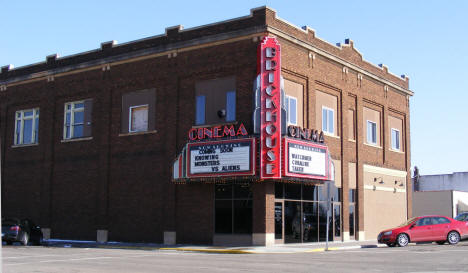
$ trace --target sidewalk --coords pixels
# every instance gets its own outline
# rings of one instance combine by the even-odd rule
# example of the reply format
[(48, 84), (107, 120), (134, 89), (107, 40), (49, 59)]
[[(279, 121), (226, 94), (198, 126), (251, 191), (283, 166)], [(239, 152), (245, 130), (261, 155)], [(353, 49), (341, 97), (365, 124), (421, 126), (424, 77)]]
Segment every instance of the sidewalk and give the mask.
[[(165, 251), (177, 251), (194, 252), (213, 253), (236, 254), (259, 254), (290, 253), (297, 253), (320, 252), (325, 251), (326, 246), (325, 243), (286, 244), (267, 246), (256, 246), (234, 247), (191, 245), (170, 245), (143, 243), (128, 243), (118, 242), (98, 243), (95, 241), (82, 241), (60, 240), (51, 239), (43, 242), (45, 246), (54, 247), (68, 247), (91, 248), (122, 249), (152, 250)], [(372, 241), (361, 241), (339, 242), (330, 242), (328, 249), (330, 251), (364, 248), (370, 248), (385, 247), (387, 245), (379, 244), (374, 240)]]

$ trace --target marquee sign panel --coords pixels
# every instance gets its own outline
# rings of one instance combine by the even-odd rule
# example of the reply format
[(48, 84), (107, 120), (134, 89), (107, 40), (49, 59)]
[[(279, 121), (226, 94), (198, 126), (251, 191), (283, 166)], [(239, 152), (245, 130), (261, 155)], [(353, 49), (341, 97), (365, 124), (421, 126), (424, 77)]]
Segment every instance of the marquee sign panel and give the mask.
[(187, 178), (196, 177), (230, 176), (249, 175), (254, 175), (255, 171), (255, 144), (254, 139), (248, 138), (250, 139), (243, 139), (219, 141), (193, 143), (187, 144)]
[(285, 176), (307, 178), (323, 180), (328, 180), (330, 175), (329, 170), (329, 156), (327, 147), (319, 144), (285, 138), (284, 140), (285, 154), (285, 166), (284, 170)]

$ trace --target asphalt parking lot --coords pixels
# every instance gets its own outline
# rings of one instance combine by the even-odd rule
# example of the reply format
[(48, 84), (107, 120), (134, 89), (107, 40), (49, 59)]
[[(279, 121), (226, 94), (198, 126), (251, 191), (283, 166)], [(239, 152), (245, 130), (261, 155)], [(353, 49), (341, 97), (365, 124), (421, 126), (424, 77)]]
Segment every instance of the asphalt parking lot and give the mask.
[(105, 249), (95, 248), (76, 248), (24, 246), (3, 246), (2, 253), (3, 272), (46, 272), (50, 273), (59, 272), (312, 272), (459, 272), (468, 272), (468, 242), (464, 241), (455, 246), (445, 245), (441, 246), (434, 244), (411, 245), (404, 248), (369, 248), (307, 253), (232, 254), (223, 254), (188, 252), (168, 250)]

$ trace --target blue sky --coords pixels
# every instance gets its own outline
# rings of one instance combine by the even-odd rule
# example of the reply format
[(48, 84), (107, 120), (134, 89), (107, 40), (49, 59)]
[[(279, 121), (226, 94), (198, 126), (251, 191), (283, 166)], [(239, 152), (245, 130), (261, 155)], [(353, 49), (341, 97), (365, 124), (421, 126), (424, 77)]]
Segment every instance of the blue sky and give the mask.
[(55, 53), (64, 56), (98, 48), (101, 42), (115, 40), (121, 43), (164, 33), (166, 27), (180, 24), (187, 28), (248, 15), (251, 8), (266, 5), (276, 9), (278, 16), (298, 26), (307, 25), (316, 31), (317, 36), (331, 43), (343, 42), (345, 38), (350, 38), (366, 60), (375, 64), (383, 63), (389, 67), (389, 71), (397, 75), (404, 74), (410, 76), (410, 87), (415, 93), (410, 102), (411, 114), (411, 149), (412, 165), (419, 167), (421, 174), (435, 174), (468, 171), (468, 145), (463, 142), (468, 136), (468, 75), (468, 23), (466, 19), (468, 12), (468, 1), (433, 1), (429, 0), (397, 1), (259, 1), (255, 0), (219, 1), (117, 1), (10, 1), (0, 1), (0, 13), (2, 20), (0, 31), (0, 66), (12, 64), (16, 67), (44, 61), (46, 56)]

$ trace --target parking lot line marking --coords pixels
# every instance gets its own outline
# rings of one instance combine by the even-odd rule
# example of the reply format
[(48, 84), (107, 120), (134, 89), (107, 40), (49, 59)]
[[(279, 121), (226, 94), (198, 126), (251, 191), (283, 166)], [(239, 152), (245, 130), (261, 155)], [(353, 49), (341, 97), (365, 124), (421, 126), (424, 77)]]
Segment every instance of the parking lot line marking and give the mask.
[[(59, 262), (65, 262), (76, 261), (89, 260), (108, 259), (120, 259), (123, 257), (119, 256), (102, 256), (100, 257), (93, 257), (81, 258), (63, 259), (47, 260), (43, 261), (39, 261), (23, 263), (3, 263), (4, 266), (12, 266), (30, 264), (44, 263)], [(134, 258), (148, 256), (154, 256), (154, 254), (150, 255), (150, 254), (143, 255), (145, 254), (141, 254), (139, 255), (127, 255), (126, 258)]]

